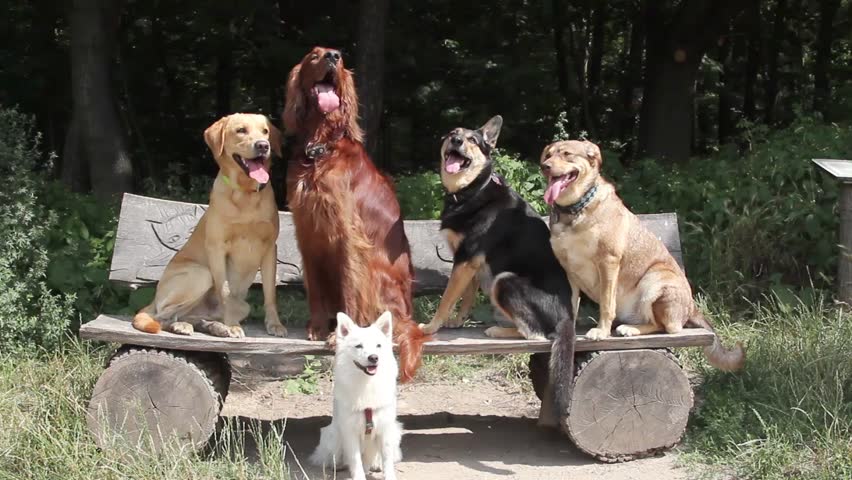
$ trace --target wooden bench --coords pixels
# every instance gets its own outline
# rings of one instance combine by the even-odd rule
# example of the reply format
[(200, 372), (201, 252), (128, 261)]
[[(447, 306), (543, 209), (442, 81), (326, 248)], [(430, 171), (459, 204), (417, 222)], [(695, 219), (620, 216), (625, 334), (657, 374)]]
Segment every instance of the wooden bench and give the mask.
[[(288, 339), (268, 336), (262, 325), (247, 321), (244, 325), (247, 336), (241, 339), (212, 337), (202, 334), (182, 336), (164, 332), (154, 335), (133, 330), (129, 317), (102, 315), (80, 327), (81, 338), (121, 344), (95, 386), (88, 410), (88, 423), (100, 446), (107, 446), (116, 436), (134, 444), (141, 441), (156, 448), (168, 439), (179, 438), (200, 449), (216, 430), (219, 413), (228, 392), (231, 370), (228, 354), (242, 353), (268, 355), (331, 355), (322, 342), (307, 341), (304, 330), (290, 326)], [(570, 411), (561, 427), (581, 450), (603, 461), (621, 461), (646, 456), (671, 447), (681, 439), (693, 401), (690, 383), (669, 348), (710, 345), (714, 334), (702, 329), (686, 329), (675, 335), (662, 334), (628, 338), (614, 337), (596, 342), (577, 336), (577, 367)], [(134, 287), (155, 285), (171, 257), (186, 241), (206, 206), (128, 195), (123, 200), (109, 279)], [(530, 376), (539, 397), (546, 384), (550, 342), (487, 338), (481, 328), (443, 329), (424, 348), (424, 354), (478, 354), (531, 353)], [(452, 266), (439, 258), (449, 256), (437, 221), (405, 221), (416, 273), (415, 294), (442, 293)], [(301, 259), (297, 249), (290, 214), (282, 212), (278, 252), (278, 285), (283, 288), (302, 288), (300, 272)], [(682, 258), (675, 214), (640, 215), (641, 221), (660, 237), (680, 263)]]

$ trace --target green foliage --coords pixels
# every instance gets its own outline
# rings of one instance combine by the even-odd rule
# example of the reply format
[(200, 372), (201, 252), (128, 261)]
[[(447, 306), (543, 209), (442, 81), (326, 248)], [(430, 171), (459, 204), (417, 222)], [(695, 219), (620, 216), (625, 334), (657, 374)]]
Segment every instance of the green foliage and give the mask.
[(830, 286), (835, 271), (837, 219), (836, 207), (837, 191), (834, 181), (819, 173), (811, 162), (811, 158), (852, 158), (852, 127), (819, 123), (809, 118), (801, 118), (788, 128), (770, 133), (762, 129), (750, 132), (752, 150), (742, 157), (732, 148), (724, 149), (714, 156), (694, 159), (683, 165), (667, 165), (648, 159), (613, 179), (625, 203), (636, 213), (652, 213), (674, 211), (678, 213), (688, 275), (699, 286), (753, 297), (768, 287), (803, 286), (813, 282), (819, 286)]
[(319, 392), (319, 382), (322, 377), (328, 373), (323, 367), (322, 360), (313, 355), (304, 355), (305, 362), (303, 371), (295, 377), (287, 380), (284, 385), (284, 394), (298, 394), (311, 395)]
[(34, 169), (36, 159), (40, 157), (39, 138), (32, 130), (32, 119), (12, 110), (0, 109), (0, 171), (0, 229), (0, 322), (0, 349), (12, 349), (33, 343), (50, 347), (55, 346), (63, 337), (72, 317), (72, 296), (55, 293), (48, 288), (47, 281), (51, 253), (50, 242), (51, 231), (60, 223), (57, 215), (42, 205), (40, 195), (43, 185)]
[(748, 356), (744, 371), (734, 374), (719, 372), (698, 360), (699, 373), (705, 378), (701, 396), (704, 401), (693, 415), (688, 439), (689, 445), (704, 462), (718, 463), (726, 469), (735, 468), (739, 478), (779, 479), (788, 478), (822, 479), (849, 478), (852, 474), (852, 364), (848, 357), (852, 342), (852, 320), (848, 311), (829, 306), (822, 295), (812, 293), (811, 298), (770, 296), (761, 304), (753, 305), (749, 313), (755, 318), (746, 326), (741, 323), (719, 329), (723, 338), (748, 339)]

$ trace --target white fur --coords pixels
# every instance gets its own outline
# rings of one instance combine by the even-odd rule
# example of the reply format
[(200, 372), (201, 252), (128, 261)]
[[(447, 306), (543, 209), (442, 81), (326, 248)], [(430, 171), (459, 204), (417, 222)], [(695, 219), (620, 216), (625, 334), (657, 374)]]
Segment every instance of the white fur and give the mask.
[[(375, 470), (382, 469), (386, 480), (396, 480), (394, 464), (402, 459), (401, 448), (402, 425), (396, 419), (398, 364), (393, 354), (392, 333), (392, 320), (390, 312), (384, 312), (371, 327), (359, 328), (346, 314), (338, 313), (337, 320), (333, 397), (334, 401), (332, 423), (321, 430), (320, 442), (310, 459), (315, 465), (348, 466), (352, 480), (366, 480), (365, 467)], [(355, 363), (366, 366), (370, 355), (378, 355), (377, 372), (371, 376), (362, 371)], [(368, 407), (373, 409), (373, 429), (371, 435), (366, 435), (366, 422), (365, 411)]]

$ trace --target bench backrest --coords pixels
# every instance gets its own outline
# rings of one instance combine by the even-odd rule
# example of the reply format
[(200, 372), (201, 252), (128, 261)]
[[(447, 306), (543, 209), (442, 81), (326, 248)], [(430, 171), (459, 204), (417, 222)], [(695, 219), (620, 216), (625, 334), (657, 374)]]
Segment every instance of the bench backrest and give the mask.
[[(203, 205), (164, 200), (129, 194), (125, 194), (122, 203), (110, 274), (110, 280), (134, 286), (142, 286), (155, 283), (159, 280), (167, 264), (187, 240), (207, 207)], [(403, 223), (412, 249), (412, 259), (415, 269), (415, 294), (442, 293), (446, 285), (452, 266), (437, 255), (448, 259), (452, 257), (440, 232), (438, 220), (408, 220)], [(280, 232), (277, 245), (278, 253), (278, 285), (286, 287), (302, 288), (301, 257), (296, 243), (291, 214), (280, 211)], [(683, 268), (676, 214), (672, 213), (639, 215), (640, 221), (661, 239)], [(259, 274), (254, 282), (260, 283)]]

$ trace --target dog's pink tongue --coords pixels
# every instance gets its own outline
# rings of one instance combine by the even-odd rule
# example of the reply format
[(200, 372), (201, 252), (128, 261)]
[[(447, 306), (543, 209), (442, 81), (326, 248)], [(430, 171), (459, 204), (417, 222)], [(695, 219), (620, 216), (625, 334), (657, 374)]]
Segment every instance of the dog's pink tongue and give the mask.
[(464, 159), (458, 155), (454, 154), (449, 154), (446, 159), (444, 167), (446, 171), (451, 174), (454, 174), (459, 172), (464, 161)]
[(551, 180), (549, 185), (544, 194), (544, 198), (545, 202), (549, 205), (553, 205), (563, 189), (564, 189), (568, 182), (566, 177), (562, 177), (562, 178)]
[(318, 105), (321, 112), (325, 113), (329, 113), (339, 108), (340, 100), (334, 89), (333, 85), (326, 83), (320, 83), (316, 85)]
[(269, 173), (265, 168), (262, 161), (255, 161), (251, 160), (246, 162), (248, 167), (249, 173), (249, 177), (261, 184), (265, 184), (269, 182)]

